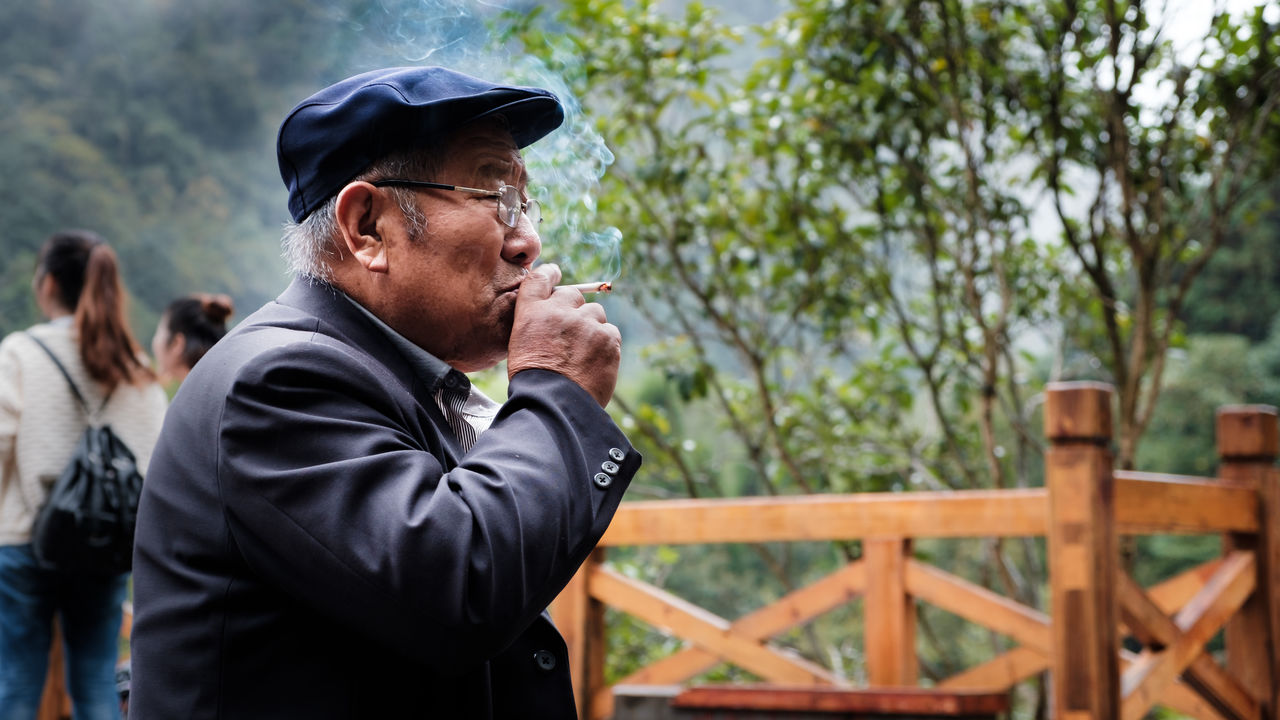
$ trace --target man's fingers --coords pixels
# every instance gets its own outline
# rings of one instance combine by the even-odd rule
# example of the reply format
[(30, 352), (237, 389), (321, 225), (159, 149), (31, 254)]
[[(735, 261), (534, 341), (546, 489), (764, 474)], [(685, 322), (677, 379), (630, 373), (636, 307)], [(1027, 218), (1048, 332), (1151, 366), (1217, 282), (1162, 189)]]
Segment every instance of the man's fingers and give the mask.
[(554, 264), (544, 264), (531, 271), (522, 282), (519, 291), (519, 296), (527, 296), (533, 299), (545, 299), (551, 295), (555, 286), (561, 279), (561, 272), (558, 266)]
[(587, 315), (596, 319), (602, 323), (607, 322), (607, 316), (604, 307), (599, 303), (586, 303), (582, 304), (580, 311)]
[(580, 291), (572, 288), (560, 287), (553, 290), (553, 295), (562, 301), (567, 299), (572, 307), (581, 307), (588, 303)]

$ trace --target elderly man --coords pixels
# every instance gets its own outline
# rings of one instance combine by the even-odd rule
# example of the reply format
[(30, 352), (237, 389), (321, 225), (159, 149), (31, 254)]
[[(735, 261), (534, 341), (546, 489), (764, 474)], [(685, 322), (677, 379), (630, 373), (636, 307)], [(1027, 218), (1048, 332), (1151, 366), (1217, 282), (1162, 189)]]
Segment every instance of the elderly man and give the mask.
[[(132, 720), (305, 718), (575, 718), (565, 644), (544, 612), (604, 532), (641, 459), (603, 409), (614, 393), (621, 337), (599, 305), (564, 287), (555, 265), (532, 266), (540, 252), (538, 205), (526, 195), (527, 176), (520, 149), (556, 129), (564, 117), (557, 99), (545, 90), (497, 85), (441, 68), (398, 68), (362, 74), (327, 88), (296, 106), (279, 129), (278, 158), (295, 224), (286, 231), (285, 250), (298, 276), (284, 293), (241, 323), (204, 357), (176, 395), (151, 464), (140, 510), (135, 555)], [(507, 359), (508, 399), (500, 405), (473, 389), (464, 373), (491, 367)]]

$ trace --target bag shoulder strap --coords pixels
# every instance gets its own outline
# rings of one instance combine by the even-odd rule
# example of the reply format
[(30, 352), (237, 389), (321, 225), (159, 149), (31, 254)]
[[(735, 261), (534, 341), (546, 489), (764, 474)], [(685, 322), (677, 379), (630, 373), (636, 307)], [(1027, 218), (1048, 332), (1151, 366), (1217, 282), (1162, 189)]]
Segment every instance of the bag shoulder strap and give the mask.
[(64, 365), (47, 345), (33, 334), (28, 332), (27, 334), (52, 360), (66, 380), (72, 392), (87, 417), (95, 417), (104, 410), (114, 390), (108, 392), (96, 414), (91, 411), (86, 400)]

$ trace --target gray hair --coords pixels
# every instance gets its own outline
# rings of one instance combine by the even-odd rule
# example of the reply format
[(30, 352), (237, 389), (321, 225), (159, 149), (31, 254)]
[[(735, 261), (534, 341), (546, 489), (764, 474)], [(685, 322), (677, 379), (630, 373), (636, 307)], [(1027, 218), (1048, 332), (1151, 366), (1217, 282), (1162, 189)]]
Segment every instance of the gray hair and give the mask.
[[(341, 235), (336, 218), (337, 192), (300, 222), (290, 222), (285, 225), (282, 241), (282, 252), (290, 272), (298, 276), (329, 281), (332, 275), (332, 263), (343, 256)], [(434, 177), (441, 162), (439, 150), (421, 149), (420, 150), (395, 152), (375, 162), (351, 180), (369, 182), (389, 178), (430, 179)], [(418, 207), (413, 189), (390, 187), (391, 192), (407, 221), (411, 241), (417, 241), (425, 230), (427, 220)]]

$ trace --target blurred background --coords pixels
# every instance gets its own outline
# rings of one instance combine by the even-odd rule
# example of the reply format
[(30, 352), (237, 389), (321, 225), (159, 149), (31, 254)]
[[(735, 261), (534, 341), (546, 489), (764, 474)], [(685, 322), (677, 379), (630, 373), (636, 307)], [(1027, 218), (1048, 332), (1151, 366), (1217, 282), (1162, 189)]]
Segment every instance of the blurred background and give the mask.
[[(163, 304), (184, 292), (228, 292), (241, 318), (287, 285), (277, 239), (288, 212), (273, 153), (277, 123), (299, 99), (349, 74), (387, 65), (432, 64), (557, 90), (570, 112), (565, 128), (528, 151), (546, 220), (544, 256), (565, 265), (570, 280), (617, 279), (617, 291), (602, 301), (626, 337), (624, 374), (611, 409), (647, 457), (630, 499), (1033, 486), (1042, 484), (1041, 398), (1047, 381), (1089, 379), (1116, 385), (1116, 467), (1191, 474), (1214, 473), (1213, 409), (1224, 403), (1280, 403), (1280, 1), (798, 0), (791, 2), (418, 2), (407, 0), (114, 0), (31, 0), (0, 4), (0, 333), (38, 321), (31, 288), (35, 249), (55, 229), (85, 226), (108, 237), (121, 257), (138, 336), (148, 338)], [(861, 552), (857, 544), (655, 549), (612, 555), (616, 564), (726, 617), (736, 617)], [(1044, 606), (1044, 558), (1041, 544), (973, 540), (915, 551), (1036, 608)], [(924, 609), (919, 620), (926, 674), (946, 675), (1001, 650), (1004, 640)], [(857, 625), (838, 612), (796, 633), (795, 644), (814, 660), (857, 682), (863, 669)], [(1126, 564), (1146, 583), (1217, 552), (1216, 538), (1152, 538), (1124, 547)], [(613, 679), (673, 648), (666, 636), (616, 615), (610, 617), (610, 666)], [(501, 393), (501, 369), (481, 381)], [(722, 666), (711, 678), (743, 676)]]

